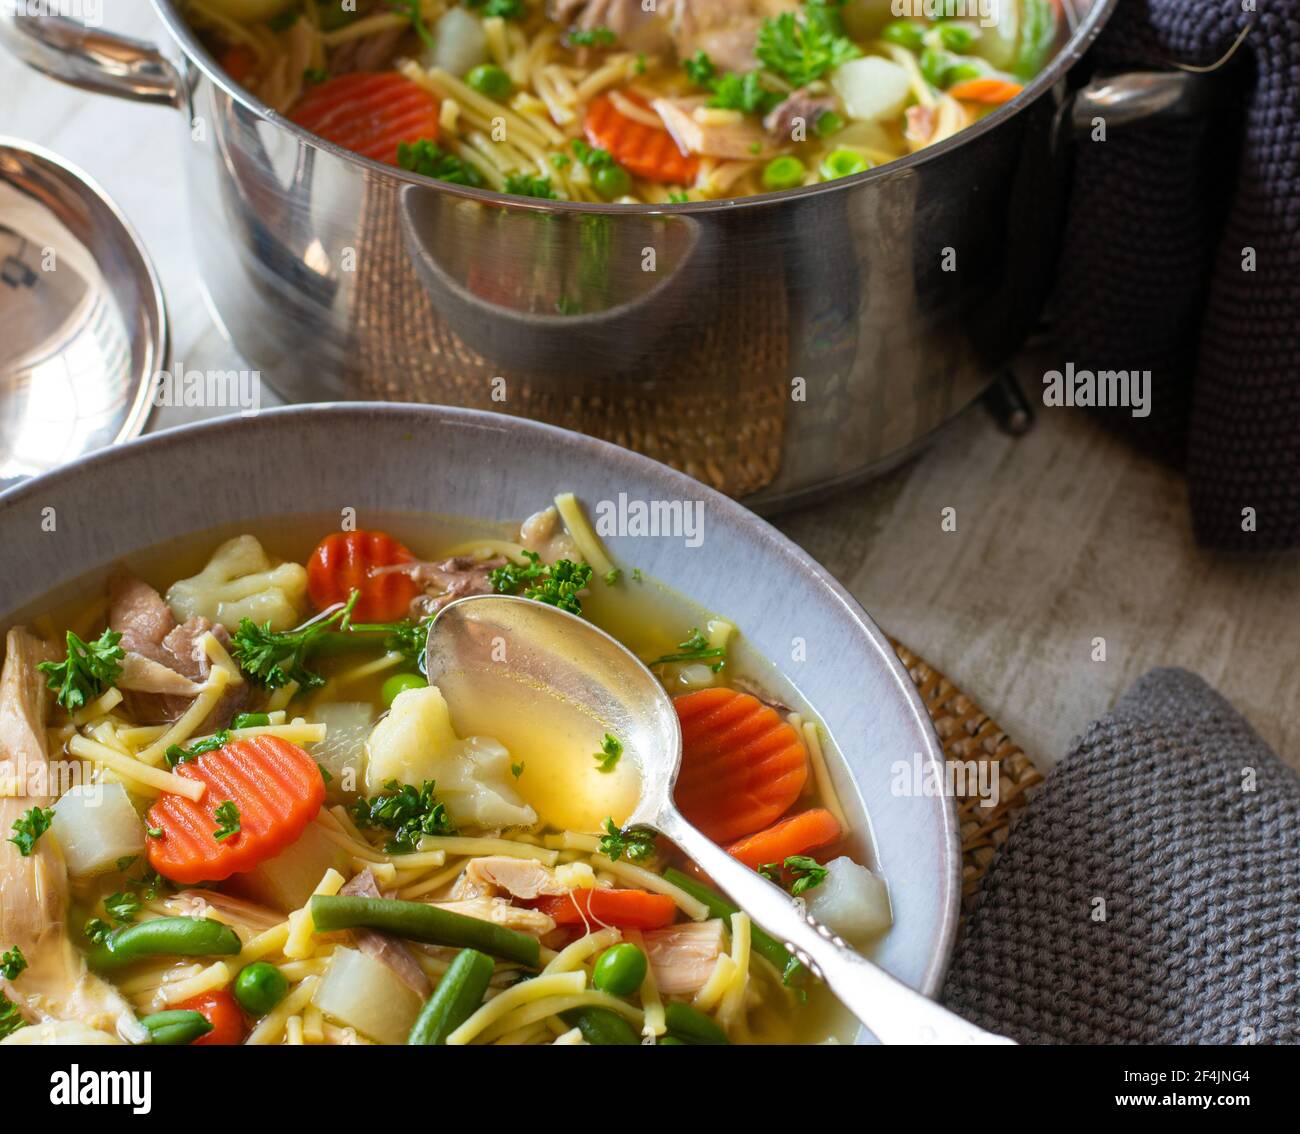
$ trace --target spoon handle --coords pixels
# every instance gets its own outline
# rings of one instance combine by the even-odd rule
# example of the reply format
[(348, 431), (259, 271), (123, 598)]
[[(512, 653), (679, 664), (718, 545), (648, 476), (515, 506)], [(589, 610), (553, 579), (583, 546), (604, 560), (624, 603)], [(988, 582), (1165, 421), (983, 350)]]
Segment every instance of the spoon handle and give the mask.
[(825, 926), (803, 912), (786, 892), (726, 853), (671, 808), (662, 814), (656, 827), (682, 849), (764, 929), (779, 940), (807, 967), (823, 978), (835, 995), (883, 1044), (1010, 1044), (1015, 1042), (980, 1029), (897, 980), (858, 953)]

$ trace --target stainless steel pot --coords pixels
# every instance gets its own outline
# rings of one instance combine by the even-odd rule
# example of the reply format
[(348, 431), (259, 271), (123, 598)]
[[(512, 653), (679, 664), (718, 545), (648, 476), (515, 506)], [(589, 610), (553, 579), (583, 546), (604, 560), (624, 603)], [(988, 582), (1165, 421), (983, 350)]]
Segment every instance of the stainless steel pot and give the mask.
[(289, 400), (370, 399), (432, 402), (493, 409), (565, 425), (644, 451), (760, 508), (775, 508), (867, 477), (899, 461), (981, 394), (1027, 336), (1048, 290), (1056, 255), (1074, 131), (1100, 115), (1113, 127), (1151, 115), (1193, 113), (1204, 96), (1204, 76), (1181, 73), (1118, 75), (1084, 88), (1086, 52), (1116, 0), (1066, 0), (1075, 27), (1066, 48), (1022, 96), (958, 136), (910, 157), (840, 182), (730, 202), (628, 207), (525, 201), (440, 183), (369, 161), (310, 136), (227, 79), (169, 0), (153, 1), (182, 58), (176, 64), (154, 46), (6, 5), (0, 31), (13, 51), (45, 73), (90, 90), (182, 109), (195, 238), (202, 278), (232, 344)]

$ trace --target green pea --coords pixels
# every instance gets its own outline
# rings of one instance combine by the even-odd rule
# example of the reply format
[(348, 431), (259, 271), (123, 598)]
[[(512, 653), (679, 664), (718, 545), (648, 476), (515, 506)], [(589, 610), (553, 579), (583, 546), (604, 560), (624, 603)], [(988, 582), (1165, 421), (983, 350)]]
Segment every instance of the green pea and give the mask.
[(940, 89), (947, 85), (947, 75), (954, 62), (951, 55), (944, 51), (932, 48), (926, 48), (920, 55), (919, 66), (923, 76), (930, 85)]
[(493, 64), (482, 64), (471, 69), (466, 76), (466, 83), (480, 93), (497, 100), (504, 100), (513, 92), (513, 82), (505, 70)]
[(802, 184), (807, 171), (803, 163), (795, 156), (786, 155), (773, 158), (763, 171), (762, 182), (765, 188), (773, 191), (793, 188)]
[(276, 966), (265, 962), (256, 962), (245, 967), (239, 972), (234, 983), (234, 994), (237, 1001), (251, 1016), (261, 1017), (267, 1014), (284, 998), (288, 990), (288, 980)]
[(647, 974), (648, 964), (645, 953), (634, 944), (625, 942), (613, 946), (603, 952), (594, 966), (593, 983), (597, 989), (615, 996), (630, 996), (639, 990)]
[(946, 85), (950, 86), (966, 81), (983, 77), (987, 72), (985, 66), (975, 60), (961, 60), (953, 63), (948, 69), (945, 75)]
[(425, 678), (418, 674), (406, 673), (400, 673), (391, 676), (384, 681), (381, 690), (381, 698), (386, 707), (391, 707), (398, 695), (407, 690), (425, 688), (428, 684)]
[(938, 40), (941, 46), (949, 51), (960, 52), (965, 52), (972, 46), (975, 37), (971, 28), (961, 24), (940, 24), (937, 29)]
[(863, 172), (872, 167), (867, 159), (859, 153), (853, 150), (841, 148), (831, 152), (823, 161), (820, 170), (822, 177), (827, 180), (833, 180)]
[(883, 39), (887, 42), (899, 45), (909, 50), (916, 51), (922, 47), (925, 30), (924, 26), (914, 21), (902, 20), (896, 20), (885, 25), (881, 33)]
[(818, 117), (815, 126), (815, 130), (819, 137), (826, 137), (841, 130), (845, 124), (843, 117), (836, 112), (827, 110)]
[(606, 200), (613, 200), (627, 194), (631, 188), (631, 177), (625, 169), (618, 165), (605, 165), (596, 170), (593, 176), (593, 184), (598, 194)]

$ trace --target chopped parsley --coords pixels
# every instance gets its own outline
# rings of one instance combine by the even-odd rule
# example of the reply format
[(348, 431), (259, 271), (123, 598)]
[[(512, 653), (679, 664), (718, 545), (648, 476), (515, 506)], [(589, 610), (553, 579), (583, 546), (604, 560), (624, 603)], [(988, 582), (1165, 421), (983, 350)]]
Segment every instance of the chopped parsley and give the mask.
[(241, 818), (239, 809), (233, 801), (227, 800), (215, 807), (214, 816), (219, 826), (213, 833), (213, 838), (218, 842), (222, 842), (239, 834), (241, 829)]
[(180, 745), (171, 745), (166, 749), (164, 757), (166, 763), (169, 768), (175, 768), (179, 763), (191, 762), (199, 755), (219, 749), (230, 740), (230, 734), (228, 730), (221, 730), (213, 735), (195, 742), (187, 748)]
[(607, 817), (604, 826), (607, 833), (600, 838), (599, 851), (613, 862), (623, 858), (634, 863), (644, 862), (653, 856), (657, 847), (654, 834), (650, 831), (635, 829), (620, 831), (611, 817)]
[(159, 827), (146, 827), (146, 833), (148, 837), (155, 839), (162, 839), (165, 833), (163, 828)]
[(477, 169), (463, 162), (458, 156), (443, 150), (435, 143), (427, 139), (421, 139), (413, 143), (401, 142), (398, 147), (398, 164), (403, 169), (446, 182), (475, 188), (484, 186), (484, 179)]
[(617, 41), (617, 36), (610, 27), (600, 26), (588, 29), (570, 28), (567, 34), (567, 39), (570, 45), (584, 47), (600, 46), (605, 47), (614, 45)]
[(557, 199), (550, 179), (525, 173), (508, 174), (505, 185), (505, 193), (515, 195), (550, 200)]
[(63, 662), (40, 662), (36, 668), (46, 676), (48, 688), (57, 691), (56, 700), (70, 713), (77, 711), (114, 684), (121, 672), (120, 662), (126, 654), (119, 645), (121, 637), (120, 633), (106, 629), (97, 640), (87, 643), (70, 630), (66, 635), (66, 656)]
[(378, 828), (392, 832), (392, 836), (384, 846), (387, 854), (413, 853), (418, 850), (420, 840), (425, 836), (444, 836), (456, 834), (444, 804), (434, 797), (435, 782), (426, 780), (419, 789), (390, 779), (383, 786), (391, 794), (357, 799), (352, 808), (352, 819), (359, 829)]
[(575, 139), (572, 143), (572, 149), (576, 159), (591, 172), (618, 164), (607, 150), (593, 146), (581, 139)]
[(621, 569), (617, 568), (613, 568), (605, 574), (603, 578), (606, 585), (612, 587), (618, 584), (622, 577), (623, 573)]
[(822, 3), (806, 3), (801, 18), (788, 12), (764, 20), (758, 32), (755, 55), (768, 68), (785, 79), (796, 88), (806, 86), (842, 64), (861, 56), (861, 50), (842, 33), (838, 12), (832, 7)]
[(0, 974), (7, 980), (12, 981), (16, 979), (18, 975), (28, 967), (27, 962), (20, 948), (16, 946), (0, 954)]
[(511, 774), (517, 781), (522, 775), (525, 768), (525, 762), (511, 763)]
[(130, 924), (135, 921), (142, 903), (139, 895), (129, 891), (120, 891), (112, 894), (104, 899), (104, 907), (109, 916), (119, 924)]
[(322, 68), (308, 68), (303, 71), (303, 79), (304, 83), (314, 85), (322, 83), (328, 80), (330, 76), (329, 72)]
[(590, 582), (593, 571), (589, 565), (562, 559), (551, 565), (543, 563), (538, 553), (524, 550), (525, 563), (508, 562), (490, 573), (490, 582), (497, 593), (518, 594), (576, 614), (582, 613), (579, 594)]
[(623, 753), (623, 743), (611, 734), (605, 733), (600, 751), (594, 754), (594, 758), (597, 762), (598, 770), (603, 773), (610, 773), (615, 769)]
[(726, 647), (711, 647), (708, 639), (699, 628), (693, 628), (690, 636), (684, 641), (678, 644), (678, 652), (664, 655), (646, 663), (650, 667), (666, 664), (677, 663), (704, 662), (716, 659), (710, 666), (711, 670), (716, 673), (723, 669), (726, 663)]
[(759, 873), (778, 885), (783, 885), (783, 873), (789, 875), (791, 880), (789, 891), (793, 896), (798, 896), (822, 884), (828, 875), (828, 870), (814, 859), (805, 855), (793, 855), (786, 858), (783, 863), (769, 863), (759, 866)]
[(7, 840), (17, 846), (22, 857), (30, 856), (38, 839), (49, 829), (54, 815), (53, 809), (44, 809), (36, 806), (28, 810), (12, 824), (13, 835)]

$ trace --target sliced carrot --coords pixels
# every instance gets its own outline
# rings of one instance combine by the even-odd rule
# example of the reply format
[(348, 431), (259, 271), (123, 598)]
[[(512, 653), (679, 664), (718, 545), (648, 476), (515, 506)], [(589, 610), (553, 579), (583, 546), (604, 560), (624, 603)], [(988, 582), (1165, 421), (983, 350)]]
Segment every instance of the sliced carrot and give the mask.
[(975, 102), (990, 105), (998, 105), (1006, 102), (1017, 96), (1024, 89), (1021, 84), (995, 77), (981, 77), (960, 82), (949, 88), (946, 93), (952, 97), (961, 101)]
[[(148, 858), (153, 869), (166, 878), (184, 884), (222, 880), (235, 873), (248, 871), (293, 844), (319, 811), (324, 800), (324, 782), (319, 767), (303, 749), (281, 738), (264, 735), (234, 741), (176, 766), (174, 774), (203, 783), (207, 789), (199, 802), (171, 792), (162, 795), (147, 812), (147, 826), (162, 832), (160, 837), (148, 839)], [(216, 834), (226, 826), (216, 816), (216, 808), (230, 800), (239, 811), (239, 833), (218, 841)]]
[(331, 78), (308, 89), (289, 114), (291, 120), (329, 141), (366, 157), (396, 165), (399, 143), (426, 139), (437, 141), (440, 105), (437, 99), (418, 85), (397, 72), (355, 72)]
[(194, 1041), (190, 1046), (210, 1045), (217, 1046), (239, 1045), (242, 1041), (246, 1030), (242, 1011), (231, 993), (225, 990), (216, 990), (203, 993), (174, 1005), (174, 1009), (196, 1011), (205, 1017), (212, 1026), (212, 1030)]
[(354, 589), (360, 592), (352, 617), (355, 622), (389, 622), (405, 617), (411, 602), (420, 589), (415, 580), (406, 571), (380, 570), (414, 562), (414, 556), (406, 547), (382, 532), (352, 531), (335, 533), (327, 537), (316, 547), (307, 564), (309, 595), (317, 610), (322, 610), (348, 599)]
[[(638, 177), (659, 183), (672, 184), (693, 184), (698, 174), (700, 160), (695, 155), (684, 155), (667, 129), (653, 127), (624, 115), (607, 94), (594, 99), (589, 105), (584, 124), (585, 132), (591, 144), (609, 152), (616, 161)], [(649, 104), (629, 91), (622, 91), (622, 97), (649, 110)]]
[(220, 62), (222, 69), (235, 81), (242, 84), (252, 72), (257, 62), (257, 56), (248, 46), (240, 44), (230, 48), (221, 55)]
[(787, 857), (804, 854), (811, 850), (828, 845), (840, 837), (841, 831), (840, 825), (828, 810), (817, 808), (789, 817), (764, 830), (749, 836), (727, 847), (727, 853), (756, 870), (767, 863), (782, 863)]
[(676, 905), (670, 897), (645, 891), (628, 889), (579, 889), (564, 895), (550, 895), (539, 898), (534, 907), (554, 918), (558, 926), (586, 924), (643, 929), (660, 928), (672, 924), (676, 917)]
[(713, 840), (724, 845), (773, 824), (796, 801), (808, 777), (808, 757), (795, 729), (774, 710), (749, 694), (725, 688), (711, 688), (677, 698), (674, 703), (681, 723), (683, 742), (683, 759), (675, 795), (683, 814)]

